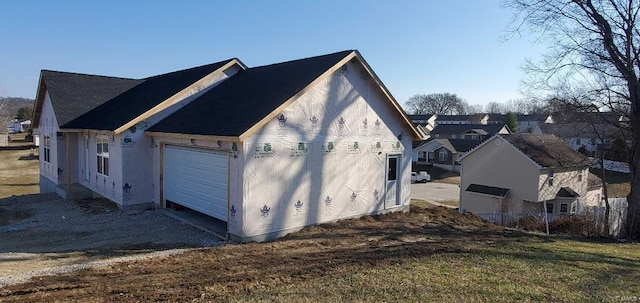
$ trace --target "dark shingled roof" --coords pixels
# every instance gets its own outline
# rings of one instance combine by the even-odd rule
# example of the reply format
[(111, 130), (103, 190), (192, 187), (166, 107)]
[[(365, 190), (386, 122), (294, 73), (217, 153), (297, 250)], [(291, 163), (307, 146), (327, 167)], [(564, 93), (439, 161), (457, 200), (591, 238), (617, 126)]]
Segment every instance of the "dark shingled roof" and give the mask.
[(41, 74), (42, 80), (49, 94), (56, 117), (58, 125), (63, 125), (115, 97), (127, 90), (142, 82), (141, 80), (83, 74), (45, 70), (41, 70)]
[(519, 134), (517, 135), (503, 135), (502, 137), (521, 151), (535, 162), (544, 167), (582, 167), (591, 165), (589, 159), (583, 155), (575, 151), (556, 136), (552, 135)]
[(102, 104), (76, 119), (65, 124), (61, 124), (61, 128), (84, 129), (114, 130), (122, 126), (175, 94), (185, 88), (228, 63), (234, 59), (231, 59), (215, 63), (155, 76), (140, 80), (138, 85), (130, 89), (105, 103)]
[(457, 135), (462, 134), (470, 130), (477, 129), (485, 131), (489, 134), (496, 134), (506, 125), (502, 124), (491, 124), (487, 125), (477, 124), (439, 124), (430, 132), (431, 136), (434, 136), (435, 134), (446, 135), (456, 134)]
[[(564, 139), (575, 138), (585, 138), (598, 140), (600, 136), (607, 138), (614, 138), (621, 135), (621, 130), (613, 125), (605, 124), (574, 123), (573, 123), (555, 123), (551, 124), (544, 124), (540, 125), (541, 131), (546, 134), (552, 134)], [(587, 141), (582, 144), (587, 144)]]
[(459, 139), (446, 139), (444, 140), (448, 140), (455, 150), (457, 153), (466, 152), (470, 150), (481, 143), (482, 142), (481, 140)]
[(471, 184), (467, 187), (466, 191), (475, 193), (488, 195), (497, 197), (502, 198), (506, 197), (510, 189), (497, 187), (475, 184)]
[(558, 192), (556, 195), (556, 198), (575, 198), (580, 197), (580, 195), (572, 189), (569, 187), (562, 187)]
[(152, 127), (147, 131), (156, 132), (225, 136), (239, 136), (257, 123), (333, 66), (353, 51), (349, 50), (331, 54), (286, 62), (243, 70), (206, 93)]

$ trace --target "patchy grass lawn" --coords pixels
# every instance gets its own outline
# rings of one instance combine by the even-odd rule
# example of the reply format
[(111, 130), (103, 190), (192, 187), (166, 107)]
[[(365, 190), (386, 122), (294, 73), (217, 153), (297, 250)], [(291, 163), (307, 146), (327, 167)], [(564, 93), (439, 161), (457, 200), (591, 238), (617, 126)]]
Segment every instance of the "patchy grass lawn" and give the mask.
[(25, 148), (27, 149), (9, 150), (0, 150), (0, 198), (5, 198), (14, 195), (19, 195), (39, 193), (39, 170), (37, 153), (37, 149)]
[(0, 289), (0, 302), (45, 302), (58, 301), (107, 302), (171, 301), (192, 302), (457, 302), (488, 301), (619, 302), (621, 297), (640, 296), (637, 282), (640, 278), (640, 245), (615, 243), (560, 236), (549, 236), (520, 232), (487, 223), (470, 213), (464, 215), (442, 207), (413, 207), (410, 213), (395, 213), (374, 217), (370, 216), (310, 227), (277, 241), (266, 243), (254, 243), (199, 250), (165, 258), (158, 258), (119, 264), (54, 276), (36, 278), (25, 284), (10, 286)]

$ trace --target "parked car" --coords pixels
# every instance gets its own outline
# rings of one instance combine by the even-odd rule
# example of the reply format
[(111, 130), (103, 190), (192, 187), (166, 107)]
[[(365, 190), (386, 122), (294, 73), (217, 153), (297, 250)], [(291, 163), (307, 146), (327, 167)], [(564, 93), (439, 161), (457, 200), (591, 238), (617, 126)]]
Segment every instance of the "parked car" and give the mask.
[(411, 182), (413, 183), (420, 182), (425, 183), (431, 180), (431, 176), (425, 171), (422, 171), (418, 172), (412, 172), (411, 175)]

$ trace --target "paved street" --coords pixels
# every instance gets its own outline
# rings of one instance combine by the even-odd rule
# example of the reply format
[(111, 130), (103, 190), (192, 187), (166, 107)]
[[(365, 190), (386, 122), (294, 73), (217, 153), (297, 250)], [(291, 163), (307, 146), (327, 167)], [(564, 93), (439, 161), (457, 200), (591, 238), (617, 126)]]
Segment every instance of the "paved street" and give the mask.
[(419, 183), (411, 184), (411, 198), (424, 200), (432, 202), (453, 201), (459, 201), (460, 189), (458, 185), (444, 183), (428, 182), (426, 183)]

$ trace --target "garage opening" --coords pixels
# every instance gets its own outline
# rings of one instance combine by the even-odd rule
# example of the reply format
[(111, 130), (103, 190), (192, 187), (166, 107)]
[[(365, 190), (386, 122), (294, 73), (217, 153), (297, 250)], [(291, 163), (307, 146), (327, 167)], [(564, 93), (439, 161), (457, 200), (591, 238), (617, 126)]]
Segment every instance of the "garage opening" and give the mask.
[(228, 153), (214, 150), (169, 145), (165, 145), (163, 152), (163, 191), (164, 207), (176, 210), (175, 214), (192, 223), (200, 225), (204, 228), (215, 228), (217, 233), (222, 232), (226, 238), (228, 215)]

